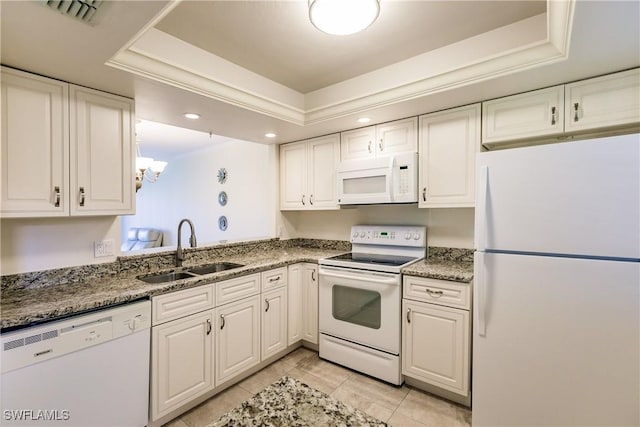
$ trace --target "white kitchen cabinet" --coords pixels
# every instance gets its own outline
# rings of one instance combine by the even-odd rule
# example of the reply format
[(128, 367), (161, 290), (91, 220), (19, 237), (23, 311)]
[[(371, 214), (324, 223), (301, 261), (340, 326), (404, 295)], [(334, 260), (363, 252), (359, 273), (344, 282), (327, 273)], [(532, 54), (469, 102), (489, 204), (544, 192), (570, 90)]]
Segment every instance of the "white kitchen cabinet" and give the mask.
[(553, 87), (487, 101), (482, 103), (482, 143), (488, 145), (504, 141), (509, 141), (562, 134), (564, 130), (564, 85)]
[(338, 209), (336, 171), (339, 160), (339, 134), (334, 134), (305, 141), (289, 144), (280, 145), (280, 176), (281, 210), (317, 210)]
[(216, 372), (215, 376), (216, 382), (216, 387), (231, 379), (236, 375), (260, 363), (260, 296), (256, 295), (235, 302), (220, 306), (216, 310), (216, 319), (215, 323), (216, 333), (216, 356), (215, 360)]
[(88, 89), (4, 67), (2, 73), (2, 217), (39, 217), (79, 215), (110, 215), (131, 214), (135, 212), (133, 100)]
[(302, 313), (302, 339), (314, 344), (318, 344), (318, 268), (317, 264), (308, 263), (304, 263), (302, 267), (301, 305)]
[(292, 345), (302, 340), (302, 289), (303, 263), (299, 263), (288, 266), (288, 335), (287, 344)]
[(419, 208), (456, 207), (473, 207), (475, 203), (475, 155), (480, 149), (480, 104), (472, 105), (420, 116), (419, 165)]
[(397, 153), (412, 152), (416, 152), (417, 148), (417, 117), (410, 118), (368, 127), (342, 132), (340, 138), (340, 157), (342, 161), (347, 160), (387, 156)]
[(469, 395), (470, 379), (470, 348), (471, 344), (470, 327), (470, 313), (471, 299), (470, 284), (404, 275), (403, 280), (403, 299), (402, 348), (403, 354), (402, 367), (403, 375), (413, 378), (465, 397)]
[(152, 328), (151, 365), (151, 419), (156, 420), (184, 404), (212, 389), (214, 385), (214, 376), (212, 359), (214, 342), (212, 333), (213, 309), (168, 322)]
[(570, 132), (586, 131), (601, 128), (608, 128), (640, 123), (640, 69), (635, 69), (568, 84), (565, 89), (565, 131)]
[(262, 294), (261, 327), (261, 360), (264, 360), (287, 348), (288, 343), (287, 334), (288, 309), (287, 298), (287, 289), (285, 285)]

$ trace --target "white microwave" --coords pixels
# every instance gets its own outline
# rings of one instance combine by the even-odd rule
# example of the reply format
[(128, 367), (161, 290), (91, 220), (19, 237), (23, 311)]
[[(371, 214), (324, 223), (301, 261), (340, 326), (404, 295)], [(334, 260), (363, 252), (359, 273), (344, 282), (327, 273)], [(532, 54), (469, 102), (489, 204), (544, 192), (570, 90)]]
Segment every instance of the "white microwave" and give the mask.
[(385, 157), (344, 161), (339, 164), (337, 171), (338, 187), (338, 204), (343, 205), (372, 204), (409, 203), (418, 202), (417, 185), (418, 174), (417, 172), (418, 156), (416, 152)]

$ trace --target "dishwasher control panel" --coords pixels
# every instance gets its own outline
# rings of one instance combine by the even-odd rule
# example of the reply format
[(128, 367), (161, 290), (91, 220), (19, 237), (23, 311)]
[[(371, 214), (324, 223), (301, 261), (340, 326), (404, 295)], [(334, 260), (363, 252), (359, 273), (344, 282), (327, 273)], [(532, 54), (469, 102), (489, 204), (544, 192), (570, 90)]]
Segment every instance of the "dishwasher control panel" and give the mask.
[(107, 342), (151, 327), (151, 301), (142, 301), (113, 308), (109, 308), (91, 313), (49, 323), (0, 335), (2, 365), (0, 372), (4, 373), (36, 363)]

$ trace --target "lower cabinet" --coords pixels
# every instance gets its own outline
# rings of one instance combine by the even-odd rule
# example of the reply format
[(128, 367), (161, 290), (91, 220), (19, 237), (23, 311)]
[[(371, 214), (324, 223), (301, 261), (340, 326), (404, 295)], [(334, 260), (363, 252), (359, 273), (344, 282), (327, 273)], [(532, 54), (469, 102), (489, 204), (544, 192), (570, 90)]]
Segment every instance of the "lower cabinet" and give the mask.
[(287, 331), (288, 312), (287, 308), (288, 306), (287, 302), (288, 296), (286, 287), (282, 287), (262, 294), (261, 327), (261, 359), (264, 360), (287, 348), (288, 344)]
[[(461, 299), (457, 297), (469, 295), (469, 284), (404, 276), (404, 284), (403, 313), (404, 317), (402, 325), (403, 375), (416, 379), (462, 396), (468, 396), (470, 384), (470, 324), (469, 299)], [(415, 291), (421, 288), (425, 290), (425, 297), (416, 297)]]
[(257, 295), (218, 307), (216, 313), (216, 386), (226, 382), (237, 374), (260, 363), (260, 303), (259, 296)]
[(152, 332), (151, 367), (151, 413), (152, 419), (157, 419), (165, 415), (196, 397), (212, 389), (214, 385), (214, 377), (212, 359), (214, 342), (212, 333), (213, 309), (199, 313), (153, 327)]
[(291, 345), (298, 341), (303, 340), (313, 344), (318, 344), (318, 268), (317, 264), (311, 263), (300, 263), (289, 266), (288, 271), (289, 286), (288, 291), (289, 304), (288, 313), (288, 344)]

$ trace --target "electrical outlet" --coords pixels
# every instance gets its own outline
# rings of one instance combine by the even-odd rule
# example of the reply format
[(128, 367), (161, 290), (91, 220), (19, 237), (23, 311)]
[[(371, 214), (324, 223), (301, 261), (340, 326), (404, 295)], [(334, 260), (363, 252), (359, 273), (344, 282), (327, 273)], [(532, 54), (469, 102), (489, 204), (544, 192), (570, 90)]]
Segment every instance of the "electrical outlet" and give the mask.
[(114, 250), (114, 239), (104, 239), (106, 240), (94, 241), (94, 255), (97, 259), (97, 257), (102, 257), (113, 256), (115, 255)]

